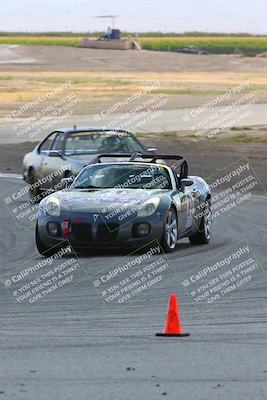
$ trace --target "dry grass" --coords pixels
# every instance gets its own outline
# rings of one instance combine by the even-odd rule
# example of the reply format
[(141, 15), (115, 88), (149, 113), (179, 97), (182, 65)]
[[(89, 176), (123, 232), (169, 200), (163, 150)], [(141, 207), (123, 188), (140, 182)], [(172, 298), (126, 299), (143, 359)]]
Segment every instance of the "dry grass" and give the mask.
[(247, 91), (253, 91), (254, 94), (266, 92), (267, 72), (264, 71), (258, 74), (241, 72), (240, 73), (226, 72), (201, 72), (197, 71), (185, 72), (87, 72), (54, 72), (50, 71), (40, 72), (6, 72), (2, 71), (0, 79), (0, 101), (2, 105), (1, 116), (5, 115), (7, 111), (23, 103), (34, 99), (46, 93), (66, 81), (71, 81), (72, 85), (65, 93), (74, 92), (81, 100), (77, 113), (84, 114), (82, 113), (98, 112), (109, 105), (121, 99), (146, 89), (149, 83), (160, 81), (160, 87), (145, 96), (154, 96), (159, 93), (165, 93), (170, 99), (168, 107), (174, 109), (174, 100), (178, 96), (192, 96), (192, 100), (198, 98), (201, 105), (203, 95), (211, 98), (228, 90), (232, 87), (244, 81), (249, 81), (250, 87)]

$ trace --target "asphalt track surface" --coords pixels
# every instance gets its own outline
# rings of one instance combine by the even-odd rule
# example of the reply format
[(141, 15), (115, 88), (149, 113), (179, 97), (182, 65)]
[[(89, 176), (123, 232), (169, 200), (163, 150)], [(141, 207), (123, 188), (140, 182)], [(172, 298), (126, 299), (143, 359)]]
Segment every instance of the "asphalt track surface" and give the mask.
[(34, 60), (32, 57), (27, 55), (25, 56), (18, 55), (14, 50), (20, 46), (14, 45), (0, 45), (0, 64), (26, 64), (34, 62)]
[[(168, 281), (159, 289), (149, 290), (142, 296), (137, 296), (136, 300), (118, 309), (105, 307), (89, 278), (69, 286), (67, 290), (48, 297), (46, 302), (38, 304), (32, 312), (22, 312), (13, 302), (5, 287), (1, 283), (0, 298), (1, 321), (0, 330), (0, 399), (85, 399), (183, 399), (191, 400), (228, 399), (265, 399), (267, 395), (267, 374), (266, 353), (267, 339), (266, 280), (263, 276), (259, 281), (216, 304), (210, 311), (205, 312), (186, 294), (179, 278)], [(267, 220), (263, 218), (267, 203), (266, 197), (257, 195), (245, 208), (235, 211), (225, 223), (215, 225), (213, 239), (208, 246), (191, 246), (186, 239), (179, 242), (176, 252), (168, 256), (169, 262), (180, 276), (211, 258), (215, 260), (219, 255), (241, 240), (246, 239), (263, 266), (266, 260)], [(0, 237), (1, 279), (15, 267), (31, 260), (37, 263), (44, 258), (36, 254), (33, 224), (26, 227), (15, 223), (7, 209), (4, 201), (6, 194), (24, 186), (22, 181), (1, 177), (0, 221), (1, 233)], [(165, 338), (155, 337), (155, 333), (163, 330), (168, 297), (172, 293), (178, 293), (184, 330), (192, 334), (187, 338)], [(124, 257), (130, 261), (133, 257), (122, 252), (109, 251), (78, 255), (79, 262), (90, 275), (119, 262)], [(26, 200), (17, 200), (17, 206)]]

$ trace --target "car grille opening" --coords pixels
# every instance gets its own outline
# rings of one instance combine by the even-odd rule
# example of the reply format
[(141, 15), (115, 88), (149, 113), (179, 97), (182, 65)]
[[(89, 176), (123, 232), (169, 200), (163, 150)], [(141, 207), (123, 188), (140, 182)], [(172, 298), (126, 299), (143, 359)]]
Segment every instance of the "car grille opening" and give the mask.
[(119, 224), (113, 223), (109, 223), (111, 224), (99, 224), (97, 229), (97, 233), (96, 237), (97, 241), (108, 242), (113, 240), (117, 237), (119, 230)]
[(90, 224), (82, 223), (73, 223), (72, 226), (72, 234), (77, 241), (86, 242), (91, 241), (93, 240), (92, 229), (91, 225)]

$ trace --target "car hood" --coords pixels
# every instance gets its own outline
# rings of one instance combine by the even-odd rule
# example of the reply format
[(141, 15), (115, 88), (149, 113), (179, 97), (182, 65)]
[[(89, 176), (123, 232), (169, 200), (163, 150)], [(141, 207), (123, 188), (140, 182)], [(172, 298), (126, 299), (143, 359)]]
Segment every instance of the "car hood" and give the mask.
[(153, 197), (166, 195), (166, 190), (162, 190), (158, 189), (154, 190), (134, 189), (109, 189), (93, 190), (92, 189), (85, 191), (81, 190), (63, 191), (58, 192), (47, 197), (44, 201), (48, 201), (49, 198), (56, 197), (60, 200), (61, 211), (84, 212), (92, 212), (105, 213), (120, 207), (124, 209), (136, 207), (136, 208), (140, 208), (145, 201)]

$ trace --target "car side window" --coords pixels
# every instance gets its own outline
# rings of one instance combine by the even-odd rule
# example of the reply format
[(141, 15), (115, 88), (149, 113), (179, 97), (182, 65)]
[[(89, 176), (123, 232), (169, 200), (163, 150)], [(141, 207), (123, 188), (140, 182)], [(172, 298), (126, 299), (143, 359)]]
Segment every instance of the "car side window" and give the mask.
[(128, 150), (130, 153), (135, 152), (141, 152), (141, 154), (144, 150), (141, 146), (136, 140), (133, 136), (128, 135), (123, 139), (125, 143), (126, 145), (127, 143)]
[(59, 133), (58, 134), (54, 139), (53, 143), (52, 144), (51, 150), (63, 150), (64, 137), (63, 134)]
[(53, 133), (49, 135), (41, 145), (39, 148), (39, 153), (42, 154), (47, 154), (51, 148), (52, 144), (53, 144), (54, 140), (58, 134), (58, 132), (53, 132)]

